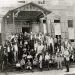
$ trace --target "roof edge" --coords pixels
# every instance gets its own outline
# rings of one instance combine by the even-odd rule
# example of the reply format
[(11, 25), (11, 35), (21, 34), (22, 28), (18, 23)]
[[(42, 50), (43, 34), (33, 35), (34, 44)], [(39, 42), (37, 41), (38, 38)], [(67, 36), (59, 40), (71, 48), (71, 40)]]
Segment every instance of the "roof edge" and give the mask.
[(47, 12), (51, 13), (52, 12), (42, 6), (39, 5), (33, 2), (31, 2), (26, 4), (25, 4), (16, 8), (15, 8), (10, 11), (13, 11), (17, 9), (27, 5), (30, 4), (31, 4), (38, 7), (43, 10), (47, 11)]

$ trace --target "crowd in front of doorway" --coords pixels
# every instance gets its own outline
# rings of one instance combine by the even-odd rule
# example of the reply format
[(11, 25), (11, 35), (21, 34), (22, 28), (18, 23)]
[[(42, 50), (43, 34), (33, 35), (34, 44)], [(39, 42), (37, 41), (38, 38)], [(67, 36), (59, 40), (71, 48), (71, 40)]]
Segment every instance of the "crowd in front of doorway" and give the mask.
[(69, 71), (69, 61), (70, 59), (74, 61), (75, 60), (74, 57), (74, 51), (70, 41), (68, 40), (66, 40), (62, 42), (61, 40), (61, 36), (52, 37), (50, 34), (45, 35), (41, 33), (33, 34), (32, 32), (30, 33), (26, 33), (26, 31), (23, 35), (23, 33), (15, 34), (12, 33), (8, 39), (9, 40), (5, 40), (1, 47), (0, 53), (1, 59), (1, 66), (2, 70), (6, 69), (5, 65), (6, 66), (8, 64), (15, 64), (15, 68), (18, 70), (19, 69), (25, 70), (29, 70), (33, 71), (33, 70), (36, 65), (37, 69), (38, 69), (42, 71), (44, 67), (45, 66), (49, 71), (50, 67), (52, 67), (51, 63), (56, 63), (57, 65), (57, 69), (63, 69), (63, 64), (61, 63), (65, 62), (66, 67), (68, 73)]

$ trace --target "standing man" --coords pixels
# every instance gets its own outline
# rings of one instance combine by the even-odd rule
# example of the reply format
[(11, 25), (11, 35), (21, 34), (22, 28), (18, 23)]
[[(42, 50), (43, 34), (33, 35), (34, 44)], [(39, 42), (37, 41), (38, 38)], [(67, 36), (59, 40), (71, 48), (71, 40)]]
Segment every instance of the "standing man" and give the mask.
[(54, 51), (55, 55), (57, 51), (57, 46), (58, 42), (57, 44), (57, 38), (55, 36), (54, 41)]
[(31, 31), (29, 43), (30, 49), (34, 49), (34, 42), (33, 33)]
[(49, 35), (47, 39), (47, 43), (49, 54), (51, 54), (52, 55), (54, 51), (54, 43), (53, 38)]
[[(61, 69), (62, 71), (63, 68), (62, 63), (63, 59), (62, 52), (58, 50), (56, 54), (57, 60), (57, 69)], [(59, 49), (59, 48), (58, 47), (58, 49)]]
[(66, 69), (67, 71), (65, 72), (69, 72), (69, 63), (70, 57), (70, 53), (67, 47), (66, 46), (64, 53), (64, 58)]

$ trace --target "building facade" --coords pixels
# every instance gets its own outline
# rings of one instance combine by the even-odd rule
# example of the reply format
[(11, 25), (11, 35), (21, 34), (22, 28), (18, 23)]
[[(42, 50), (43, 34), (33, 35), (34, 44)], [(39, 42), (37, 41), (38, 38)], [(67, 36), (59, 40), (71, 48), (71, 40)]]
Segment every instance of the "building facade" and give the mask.
[(47, 25), (48, 27), (46, 20), (46, 16), (52, 12), (36, 4), (31, 2), (31, 3), (26, 4), (22, 6), (9, 11), (8, 11), (2, 19), (2, 28), (1, 26), (2, 32), (1, 31), (2, 35), (2, 40), (8, 39), (10, 37), (11, 33), (18, 33), (22, 32), (25, 33), (23, 32), (31, 33), (29, 32), (37, 33), (41, 32), (45, 34), (45, 33), (49, 32), (47, 30)]
[(61, 4), (59, 5), (51, 6), (48, 4), (47, 3), (39, 4), (31, 2), (31, 3), (26, 4), (22, 6), (9, 11), (2, 17), (1, 22), (1, 33), (2, 41), (5, 41), (3, 40), (8, 39), (11, 33), (30, 32), (36, 33), (41, 32), (45, 34), (46, 33), (48, 33), (55, 37), (55, 35), (60, 35), (61, 37), (61, 39), (70, 39), (73, 43), (75, 40), (75, 18), (74, 14), (75, 12), (73, 8), (73, 6), (62, 6)]

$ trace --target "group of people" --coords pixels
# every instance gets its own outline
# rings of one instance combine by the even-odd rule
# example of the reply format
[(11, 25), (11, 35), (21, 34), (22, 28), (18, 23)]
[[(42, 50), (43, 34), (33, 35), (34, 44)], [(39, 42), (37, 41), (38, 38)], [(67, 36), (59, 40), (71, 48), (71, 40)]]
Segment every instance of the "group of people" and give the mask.
[(36, 66), (41, 70), (44, 68), (44, 64), (46, 66), (49, 71), (50, 65), (51, 67), (50, 63), (52, 63), (56, 62), (57, 64), (57, 69), (63, 69), (62, 62), (65, 61), (66, 69), (67, 67), (67, 72), (69, 72), (69, 62), (71, 55), (72, 57), (73, 58), (72, 54), (73, 56), (73, 49), (71, 45), (72, 44), (68, 42), (70, 41), (65, 40), (67, 41), (62, 42), (61, 40), (61, 36), (57, 36), (53, 38), (50, 34), (45, 35), (41, 33), (35, 34), (34, 35), (31, 31), (31, 33), (26, 33), (26, 31), (23, 35), (23, 33), (15, 34), (11, 34), (11, 36), (7, 39), (9, 40), (5, 40), (1, 47), (1, 51), (0, 49), (1, 53), (0, 54), (2, 62), (2, 68), (3, 70), (5, 66), (3, 65), (9, 64), (13, 64), (14, 62), (16, 69), (23, 69), (23, 70), (25, 69), (30, 70), (32, 71), (35, 65)]

